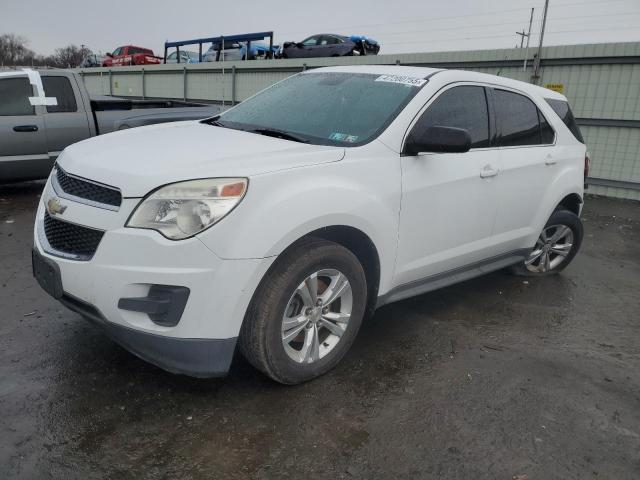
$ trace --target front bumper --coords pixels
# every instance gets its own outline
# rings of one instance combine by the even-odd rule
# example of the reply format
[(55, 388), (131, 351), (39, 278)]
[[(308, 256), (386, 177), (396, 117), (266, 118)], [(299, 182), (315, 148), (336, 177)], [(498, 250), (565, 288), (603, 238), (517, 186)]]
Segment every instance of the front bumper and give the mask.
[[(106, 231), (91, 260), (82, 261), (56, 256), (41, 239), (46, 200), (54, 193), (48, 183), (38, 209), (34, 231), (34, 253), (55, 264), (60, 276), (60, 302), (101, 326), (112, 339), (140, 357), (168, 371), (200, 377), (221, 376), (228, 370), (244, 315), (254, 291), (273, 259), (224, 260), (218, 257), (196, 237), (176, 242), (168, 240), (155, 231), (122, 227), (137, 200), (125, 201), (118, 213), (64, 200), (67, 209), (59, 219)], [(155, 285), (183, 287), (190, 292), (178, 321), (171, 325), (152, 320), (153, 314), (127, 309), (122, 299), (138, 299), (148, 297)]]
[(236, 338), (220, 339), (186, 338), (176, 338), (144, 332), (110, 322), (93, 306), (69, 295), (65, 294), (59, 299), (64, 305), (102, 328), (111, 339), (135, 355), (169, 372), (203, 378), (223, 376), (228, 372), (235, 350)]

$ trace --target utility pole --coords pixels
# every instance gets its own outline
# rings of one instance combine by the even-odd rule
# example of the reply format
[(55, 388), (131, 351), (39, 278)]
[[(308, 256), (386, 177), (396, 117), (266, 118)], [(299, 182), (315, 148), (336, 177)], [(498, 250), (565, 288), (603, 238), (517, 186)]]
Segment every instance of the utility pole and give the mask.
[(527, 35), (527, 40), (525, 54), (523, 67), (523, 71), (526, 71), (528, 57), (528, 53), (530, 37), (531, 33), (532, 23), (534, 13), (534, 9), (532, 6), (531, 10), (529, 26)]
[(549, 0), (545, 0), (545, 4), (543, 14), (543, 19), (541, 29), (540, 38), (537, 55), (534, 61), (533, 73), (531, 79), (532, 83), (536, 84), (540, 77), (540, 70), (541, 56), (543, 43), (544, 33), (546, 25), (547, 13), (548, 12)]

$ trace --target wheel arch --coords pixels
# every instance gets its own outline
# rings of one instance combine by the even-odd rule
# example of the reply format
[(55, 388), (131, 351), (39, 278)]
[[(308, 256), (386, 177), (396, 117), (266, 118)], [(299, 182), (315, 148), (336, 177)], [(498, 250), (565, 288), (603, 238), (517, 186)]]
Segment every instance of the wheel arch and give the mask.
[(354, 254), (360, 262), (364, 270), (367, 283), (367, 305), (365, 317), (373, 313), (376, 304), (380, 282), (380, 274), (381, 270), (379, 253), (374, 243), (368, 235), (361, 230), (351, 226), (343, 225), (334, 225), (332, 226), (324, 227), (311, 232), (300, 239), (300, 241), (315, 237), (334, 242), (346, 248)]
[[(376, 246), (370, 236), (360, 229), (347, 225), (330, 225), (315, 229), (301, 236), (284, 248), (278, 256), (284, 255), (292, 249), (297, 247), (302, 243), (318, 238), (336, 243), (346, 248), (357, 257), (363, 268), (367, 282), (367, 304), (365, 316), (372, 314), (375, 309), (380, 285), (381, 273), (380, 255)], [(269, 277), (270, 273), (277, 263), (276, 259), (263, 276), (254, 292), (256, 294), (264, 280)]]
[(554, 210), (563, 209), (568, 210), (577, 215), (580, 215), (581, 208), (583, 203), (582, 197), (577, 193), (571, 193), (563, 197)]

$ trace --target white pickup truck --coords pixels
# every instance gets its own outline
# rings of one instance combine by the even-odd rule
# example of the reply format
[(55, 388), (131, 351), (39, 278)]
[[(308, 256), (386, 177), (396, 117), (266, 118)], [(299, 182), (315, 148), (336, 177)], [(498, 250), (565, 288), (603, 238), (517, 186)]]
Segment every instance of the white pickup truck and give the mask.
[[(90, 97), (80, 76), (74, 72), (53, 70), (49, 71), (16, 70), (0, 72), (0, 183), (43, 178), (47, 177), (57, 156), (67, 146), (84, 139), (117, 130), (146, 125), (182, 120), (192, 120), (204, 118), (219, 113), (220, 107), (213, 105), (204, 105), (171, 100), (136, 100), (113, 97)], [(56, 100), (37, 101), (44, 98)]]

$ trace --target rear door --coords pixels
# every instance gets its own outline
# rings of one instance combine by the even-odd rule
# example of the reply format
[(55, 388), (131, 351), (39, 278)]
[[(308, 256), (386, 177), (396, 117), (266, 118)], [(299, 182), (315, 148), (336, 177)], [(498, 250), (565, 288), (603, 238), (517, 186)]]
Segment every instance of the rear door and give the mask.
[(533, 232), (533, 223), (545, 193), (558, 169), (557, 163), (559, 159), (554, 148), (555, 132), (532, 99), (520, 92), (495, 87), (492, 91), (497, 125), (497, 144), (500, 154), (502, 169), (496, 183), (500, 193), (499, 207), (495, 225), (495, 235), (503, 250), (514, 250), (527, 247), (523, 243)]
[(88, 116), (85, 109), (91, 106), (83, 106), (79, 88), (74, 77), (70, 77), (62, 73), (52, 73), (41, 73), (44, 90), (47, 97), (55, 97), (58, 105), (45, 107), (44, 120), (47, 132), (47, 149), (50, 157), (56, 158), (62, 150), (71, 144), (87, 138), (91, 136)]
[(4, 181), (32, 178), (39, 178), (47, 175), (50, 164), (47, 152), (43, 118), (41, 112), (44, 107), (31, 105), (28, 98), (35, 95), (33, 88), (26, 74), (21, 72), (0, 74), (0, 182)]
[(415, 156), (401, 156), (402, 172), (402, 197), (396, 273), (396, 283), (400, 285), (425, 279), (434, 275), (470, 265), (490, 256), (492, 243), (491, 236), (497, 208), (497, 191), (493, 180), (499, 169), (498, 151), (490, 148), (491, 126), (485, 87), (478, 85), (460, 85), (447, 87), (428, 105), (410, 131), (423, 130), (432, 126), (445, 126), (462, 128), (468, 131), (472, 140), (472, 149), (465, 153), (425, 153)]
[(337, 56), (341, 53), (339, 49), (341, 44), (340, 40), (336, 37), (331, 35), (325, 35), (320, 37), (319, 43), (321, 48), (317, 52), (318, 55), (327, 56)]

